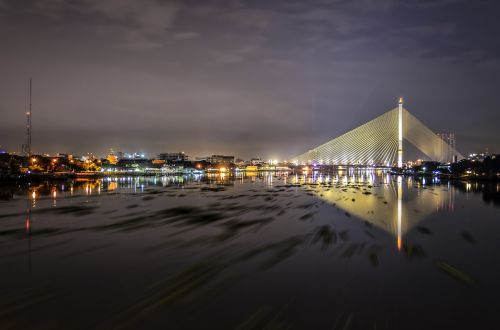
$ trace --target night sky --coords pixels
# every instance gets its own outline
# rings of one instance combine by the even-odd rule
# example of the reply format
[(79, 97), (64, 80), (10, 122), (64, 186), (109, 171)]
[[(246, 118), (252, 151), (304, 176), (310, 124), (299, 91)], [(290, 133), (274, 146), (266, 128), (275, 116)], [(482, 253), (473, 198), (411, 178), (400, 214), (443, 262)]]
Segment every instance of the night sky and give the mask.
[(28, 106), (28, 79), (33, 76), (33, 148), (35, 153), (107, 154), (110, 148), (127, 152), (141, 151), (153, 157), (159, 152), (185, 151), (189, 155), (232, 154), (238, 157), (290, 158), (351, 129), (395, 107), (399, 96), (405, 96), (405, 107), (436, 132), (455, 132), (457, 137), (457, 148), (464, 154), (475, 151), (500, 152), (500, 1), (467, 0), (350, 0), (282, 1), (260, 0), (244, 1), (208, 0), (200, 1), (118, 0), (0, 0), (0, 145), (6, 150), (20, 152), (25, 132), (23, 127)]

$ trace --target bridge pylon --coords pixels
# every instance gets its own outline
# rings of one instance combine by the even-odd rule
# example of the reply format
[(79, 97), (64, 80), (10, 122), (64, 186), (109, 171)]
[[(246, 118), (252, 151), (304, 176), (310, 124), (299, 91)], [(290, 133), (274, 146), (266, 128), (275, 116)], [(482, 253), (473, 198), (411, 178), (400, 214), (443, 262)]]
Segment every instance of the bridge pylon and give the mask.
[(342, 165), (395, 166), (402, 168), (404, 160), (404, 150), (403, 145), (404, 141), (409, 142), (430, 159), (443, 163), (452, 162), (454, 159), (449, 159), (449, 155), (456, 155), (458, 160), (464, 157), (455, 151), (456, 150), (404, 108), (403, 98), (400, 98), (397, 107), (375, 118), (370, 121), (343, 134), (292, 159), (297, 164)]

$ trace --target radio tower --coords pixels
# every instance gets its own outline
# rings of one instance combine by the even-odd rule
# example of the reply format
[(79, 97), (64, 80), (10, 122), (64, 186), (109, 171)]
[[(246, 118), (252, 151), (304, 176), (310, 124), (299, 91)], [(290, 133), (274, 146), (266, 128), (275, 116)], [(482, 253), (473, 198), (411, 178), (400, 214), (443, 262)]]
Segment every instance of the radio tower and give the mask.
[(26, 144), (23, 144), (23, 151), (29, 158), (31, 155), (31, 146), (32, 134), (31, 129), (32, 129), (31, 125), (32, 113), (32, 78), (30, 78), (29, 83), (29, 109), (27, 113), (26, 111), (26, 127), (27, 139)]

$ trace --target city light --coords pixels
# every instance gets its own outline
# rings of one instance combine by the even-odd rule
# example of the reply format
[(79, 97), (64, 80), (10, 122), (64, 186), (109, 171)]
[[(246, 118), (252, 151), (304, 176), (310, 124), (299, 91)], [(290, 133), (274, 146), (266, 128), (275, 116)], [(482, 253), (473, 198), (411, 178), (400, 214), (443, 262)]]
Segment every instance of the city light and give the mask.
[(500, 268), (495, 260), (500, 260), (500, 41), (500, 1), (432, 0), (369, 0), (261, 1), (239, 0), (0, 0), (0, 70), (2, 93), (0, 100), (0, 239), (1, 298), (0, 330), (45, 328), (216, 329), (458, 329), (494, 329), (500, 322)]

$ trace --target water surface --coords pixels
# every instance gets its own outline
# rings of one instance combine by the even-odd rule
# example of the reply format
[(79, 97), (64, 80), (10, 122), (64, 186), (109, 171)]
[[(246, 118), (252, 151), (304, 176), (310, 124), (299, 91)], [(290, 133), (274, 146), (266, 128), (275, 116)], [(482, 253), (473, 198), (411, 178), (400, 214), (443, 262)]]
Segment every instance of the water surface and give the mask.
[(350, 171), (304, 176), (275, 175), (239, 177), (122, 177), (91, 181), (49, 182), (26, 185), (2, 186), (0, 206), (0, 328), (160, 328), (177, 329), (224, 328), (366, 329), (495, 328), (500, 320), (500, 265), (500, 188), (498, 184), (476, 183), (453, 183), (391, 176), (383, 171)]

